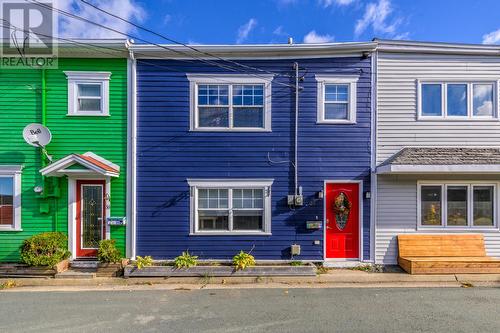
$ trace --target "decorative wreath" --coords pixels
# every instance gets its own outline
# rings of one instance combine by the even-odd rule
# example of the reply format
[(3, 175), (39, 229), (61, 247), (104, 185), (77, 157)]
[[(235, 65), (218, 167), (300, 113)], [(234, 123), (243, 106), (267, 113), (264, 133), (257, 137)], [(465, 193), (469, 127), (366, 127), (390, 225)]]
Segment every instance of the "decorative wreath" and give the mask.
[(348, 218), (351, 207), (351, 204), (347, 197), (347, 195), (343, 192), (341, 192), (335, 199), (334, 203), (333, 208), (335, 214), (336, 224), (339, 229), (342, 230), (344, 229), (347, 223)]

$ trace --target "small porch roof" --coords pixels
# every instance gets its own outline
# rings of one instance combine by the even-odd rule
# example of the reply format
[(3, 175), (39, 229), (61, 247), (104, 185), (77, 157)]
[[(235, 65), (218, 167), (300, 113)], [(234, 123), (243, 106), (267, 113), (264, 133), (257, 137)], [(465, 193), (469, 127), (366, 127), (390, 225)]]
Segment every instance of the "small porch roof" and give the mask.
[(113, 177), (118, 177), (120, 170), (119, 166), (91, 152), (87, 152), (83, 154), (70, 154), (40, 170), (40, 173), (44, 176), (49, 176), (60, 177), (66, 175), (97, 175)]
[(500, 173), (500, 149), (496, 148), (451, 147), (406, 147), (382, 163), (376, 170), (377, 174), (399, 174), (444, 173), (462, 173), (471, 174)]

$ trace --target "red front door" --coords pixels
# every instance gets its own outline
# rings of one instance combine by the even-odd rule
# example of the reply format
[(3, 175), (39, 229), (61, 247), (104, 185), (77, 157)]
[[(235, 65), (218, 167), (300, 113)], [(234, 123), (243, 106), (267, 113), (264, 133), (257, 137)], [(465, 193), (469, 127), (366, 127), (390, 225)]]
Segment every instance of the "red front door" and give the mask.
[(359, 225), (360, 221), (359, 210), (359, 197), (360, 191), (358, 183), (326, 183), (326, 190), (325, 200), (326, 208), (326, 235), (325, 240), (326, 254), (326, 258), (344, 258), (352, 259), (359, 258)]
[(104, 200), (105, 184), (105, 180), (77, 180), (76, 208), (76, 257), (96, 257), (100, 239), (105, 239), (106, 230), (105, 229), (105, 205)]

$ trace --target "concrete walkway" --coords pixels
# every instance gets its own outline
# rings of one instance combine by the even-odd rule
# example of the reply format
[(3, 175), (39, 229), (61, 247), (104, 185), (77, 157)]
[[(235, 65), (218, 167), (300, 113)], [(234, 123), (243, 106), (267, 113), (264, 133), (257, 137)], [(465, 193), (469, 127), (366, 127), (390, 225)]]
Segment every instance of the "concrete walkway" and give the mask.
[(36, 278), (24, 278), (0, 279), (0, 286), (7, 281), (13, 281), (15, 286), (11, 288), (6, 288), (2, 291), (41, 291), (74, 290), (147, 290), (156, 289), (161, 290), (200, 289), (271, 288), (350, 288), (393, 287), (403, 287), (407, 288), (420, 287), (470, 287), (475, 286), (500, 287), (500, 274), (470, 274), (448, 275), (411, 275), (404, 273), (374, 273), (345, 269), (334, 269), (314, 277), (274, 277), (270, 278), (262, 277), (234, 277), (224, 278), (210, 277), (188, 278), (132, 278), (128, 279), (118, 278), (70, 279)]

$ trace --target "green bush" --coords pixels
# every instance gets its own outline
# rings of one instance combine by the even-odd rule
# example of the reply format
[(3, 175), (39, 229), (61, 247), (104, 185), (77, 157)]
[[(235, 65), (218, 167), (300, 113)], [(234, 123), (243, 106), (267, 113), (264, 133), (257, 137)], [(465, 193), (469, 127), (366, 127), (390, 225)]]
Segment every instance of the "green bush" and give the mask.
[(104, 263), (116, 263), (120, 262), (122, 258), (120, 252), (116, 247), (116, 240), (112, 239), (108, 240), (102, 240), (99, 242), (99, 246), (97, 256), (99, 262)]
[(243, 270), (247, 267), (251, 266), (255, 266), (255, 260), (253, 256), (249, 253), (246, 253), (242, 251), (240, 251), (240, 253), (234, 256), (233, 259), (233, 266), (234, 266), (236, 270)]
[(198, 256), (194, 256), (190, 254), (186, 251), (187, 252), (182, 252), (182, 254), (174, 259), (174, 267), (178, 269), (183, 268), (187, 268), (192, 267), (197, 265), (197, 262)]
[(142, 268), (152, 266), (153, 264), (153, 260), (151, 256), (144, 256), (146, 257), (137, 256), (136, 259), (136, 263), (137, 269), (141, 270)]
[(31, 237), (25, 240), (24, 241), (21, 247), (21, 260), (25, 263), (31, 266), (47, 266), (52, 267), (61, 261), (69, 258), (71, 254), (67, 248), (67, 238), (65, 234), (58, 232), (46, 232)]

